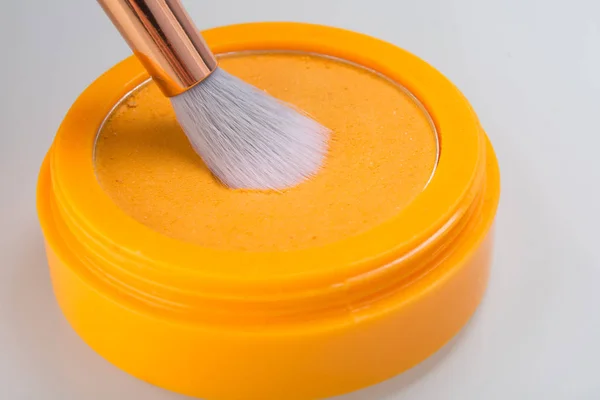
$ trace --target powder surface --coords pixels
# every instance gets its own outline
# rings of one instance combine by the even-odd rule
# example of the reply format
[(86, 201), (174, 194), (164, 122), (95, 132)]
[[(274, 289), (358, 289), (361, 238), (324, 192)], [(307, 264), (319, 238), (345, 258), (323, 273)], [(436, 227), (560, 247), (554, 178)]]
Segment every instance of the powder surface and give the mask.
[(330, 58), (290, 53), (242, 53), (221, 58), (220, 67), (273, 95), (300, 107), (334, 131), (326, 164), (315, 177), (283, 193), (238, 191), (227, 189), (215, 180), (191, 147), (177, 123), (170, 103), (152, 82), (144, 85), (118, 106), (101, 129), (96, 146), (96, 170), (99, 183), (117, 205), (133, 218), (162, 234), (202, 246), (230, 250), (265, 251), (284, 251), (324, 245), (365, 231), (388, 220), (409, 204), (425, 187), (435, 167), (437, 152), (437, 139), (427, 116), (411, 97), (395, 84), (368, 70)]

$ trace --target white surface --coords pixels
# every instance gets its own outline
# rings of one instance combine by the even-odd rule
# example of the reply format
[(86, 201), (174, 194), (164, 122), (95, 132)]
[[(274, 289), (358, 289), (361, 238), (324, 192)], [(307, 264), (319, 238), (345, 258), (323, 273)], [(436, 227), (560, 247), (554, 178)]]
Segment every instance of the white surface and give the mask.
[[(191, 0), (186, 2), (201, 28), (244, 21), (287, 20), (323, 23), (361, 31), (398, 44), (427, 60), (454, 81), (472, 101), (499, 155), (503, 182), (503, 195), (498, 216), (496, 254), (488, 295), (473, 321), (452, 345), (417, 368), (389, 382), (343, 398), (347, 400), (391, 400), (600, 399), (600, 255), (598, 248), (600, 162), (598, 158), (600, 98), (600, 3), (595, 0), (535, 0), (343, 1)], [(0, 399), (90, 400), (175, 400), (183, 398), (129, 377), (97, 356), (71, 331), (55, 303), (49, 281), (34, 205), (35, 181), (41, 161), (64, 114), (80, 92), (103, 71), (130, 53), (94, 0), (12, 0), (0, 4), (0, 40), (4, 51), (0, 68), (3, 93), (0, 111), (0, 169), (2, 173), (0, 208)]]

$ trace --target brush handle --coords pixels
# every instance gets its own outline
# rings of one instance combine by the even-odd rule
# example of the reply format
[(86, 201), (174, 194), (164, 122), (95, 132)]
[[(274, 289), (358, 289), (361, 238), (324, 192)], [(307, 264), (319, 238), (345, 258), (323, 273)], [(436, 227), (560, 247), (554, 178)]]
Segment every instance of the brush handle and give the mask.
[(214, 71), (217, 66), (217, 61), (188, 14), (179, 0), (97, 0), (115, 26), (162, 91), (168, 97), (174, 97), (186, 91), (200, 82)]

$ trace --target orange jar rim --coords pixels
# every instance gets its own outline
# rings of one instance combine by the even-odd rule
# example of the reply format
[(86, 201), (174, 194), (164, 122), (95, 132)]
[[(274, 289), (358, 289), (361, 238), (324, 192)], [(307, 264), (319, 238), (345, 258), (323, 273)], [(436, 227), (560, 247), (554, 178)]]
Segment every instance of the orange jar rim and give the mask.
[(230, 305), (255, 302), (258, 310), (279, 301), (294, 307), (305, 303), (317, 308), (343, 304), (354, 289), (358, 298), (372, 297), (382, 290), (388, 290), (389, 276), (408, 279), (422, 270), (430, 267), (429, 256), (445, 248), (466, 227), (481, 205), (485, 171), (485, 139), (475, 115), (460, 92), (436, 70), (415, 56), (393, 45), (368, 36), (336, 28), (300, 23), (250, 23), (210, 29), (204, 32), (205, 39), (216, 54), (244, 51), (299, 51), (335, 57), (371, 69), (402, 85), (422, 103), (434, 122), (441, 150), (435, 172), (426, 188), (396, 217), (366, 232), (324, 246), (283, 252), (248, 252), (205, 248), (161, 235), (129, 217), (105, 193), (96, 179), (93, 155), (95, 140), (101, 125), (114, 106), (129, 92), (148, 79), (148, 75), (134, 57), (126, 59), (100, 77), (78, 98), (59, 129), (49, 161), (56, 209), (63, 222), (63, 238), (78, 245), (74, 246), (95, 258), (94, 266), (105, 281), (149, 302), (147, 293), (158, 293), (162, 306), (175, 308), (212, 302)]

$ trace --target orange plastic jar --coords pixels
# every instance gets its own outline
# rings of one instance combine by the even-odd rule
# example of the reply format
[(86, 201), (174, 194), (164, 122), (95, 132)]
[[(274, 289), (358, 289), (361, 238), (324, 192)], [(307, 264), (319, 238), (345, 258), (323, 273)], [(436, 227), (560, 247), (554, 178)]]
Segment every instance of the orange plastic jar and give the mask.
[[(254, 242), (231, 241), (230, 246), (218, 246), (216, 241), (196, 242), (152, 228), (123, 210), (101, 185), (94, 154), (99, 133), (118, 103), (149, 78), (134, 57), (115, 66), (84, 91), (66, 117), (43, 164), (38, 185), (38, 210), (47, 246), (48, 259), (57, 301), (74, 330), (100, 355), (136, 377), (169, 390), (210, 400), (249, 399), (316, 399), (342, 394), (375, 384), (403, 372), (430, 356), (459, 332), (477, 308), (486, 288), (492, 247), (492, 227), (499, 198), (499, 171), (493, 150), (468, 102), (448, 80), (420, 59), (392, 45), (363, 35), (329, 27), (289, 23), (259, 23), (223, 27), (203, 32), (215, 54), (255, 51), (268, 52), (283, 51), (317, 54), (344, 60), (378, 73), (406, 89), (423, 108), (434, 127), (436, 147), (435, 164), (430, 179), (401, 207), (383, 220), (347, 236), (311, 245), (309, 239), (296, 247), (261, 247), (266, 233)], [(292, 195), (278, 193), (273, 204)], [(326, 186), (339, 199), (336, 186)], [(397, 166), (404, 171), (420, 166)], [(255, 243), (248, 249), (242, 243)]]

